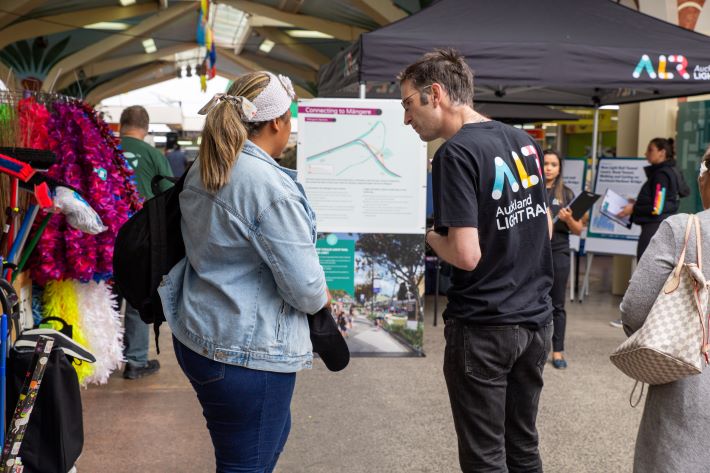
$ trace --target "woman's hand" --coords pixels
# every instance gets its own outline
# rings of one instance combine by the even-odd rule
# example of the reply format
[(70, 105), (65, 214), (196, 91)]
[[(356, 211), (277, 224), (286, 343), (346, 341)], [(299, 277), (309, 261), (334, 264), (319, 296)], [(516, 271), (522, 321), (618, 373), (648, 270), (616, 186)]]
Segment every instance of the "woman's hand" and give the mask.
[(328, 288), (326, 286), (326, 295), (327, 299), (326, 303), (322, 309), (327, 309), (328, 311), (332, 311), (332, 307), (331, 304), (332, 298), (331, 294)]
[(570, 220), (573, 219), (572, 214), (572, 212), (570, 208), (564, 207), (566, 208), (561, 208), (558, 213), (558, 219), (565, 223), (569, 223)]
[(622, 210), (622, 211), (617, 214), (618, 217), (624, 218), (630, 216), (633, 212), (634, 208), (634, 204), (635, 203), (631, 202), (625, 206)]
[(571, 209), (567, 207), (559, 209), (561, 210), (558, 213), (558, 217), (560, 221), (564, 222), (568, 227), (570, 232), (575, 235), (580, 235), (583, 228), (583, 224), (581, 220), (577, 220), (573, 217)]

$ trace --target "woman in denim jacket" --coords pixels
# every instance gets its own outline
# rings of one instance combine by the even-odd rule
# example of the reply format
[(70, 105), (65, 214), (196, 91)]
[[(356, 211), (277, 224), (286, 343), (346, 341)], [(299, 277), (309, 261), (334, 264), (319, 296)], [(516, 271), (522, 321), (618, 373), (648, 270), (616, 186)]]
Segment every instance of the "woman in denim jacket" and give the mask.
[(255, 72), (237, 78), (226, 94), (217, 94), (200, 112), (207, 115), (198, 158), (187, 174), (180, 201), (186, 257), (166, 275), (159, 290), (167, 321), (171, 328), (177, 361), (198, 395), (214, 447), (218, 472), (272, 472), (290, 431), (290, 407), (296, 372), (312, 366), (312, 351), (306, 314), (318, 312), (329, 301), (324, 274), (315, 251), (315, 216), (293, 171), (280, 167), (272, 157), (281, 155), (290, 135), (290, 106), (295, 96), (290, 79), (265, 72)]

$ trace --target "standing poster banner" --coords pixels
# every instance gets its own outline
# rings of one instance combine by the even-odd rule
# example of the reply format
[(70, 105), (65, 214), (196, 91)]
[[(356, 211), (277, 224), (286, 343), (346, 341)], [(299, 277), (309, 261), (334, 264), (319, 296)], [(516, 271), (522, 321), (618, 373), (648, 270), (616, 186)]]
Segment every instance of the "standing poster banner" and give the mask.
[(396, 100), (336, 99), (300, 100), (298, 111), (299, 128), (298, 141), (298, 177), (318, 215), (318, 230), (322, 232), (346, 232), (423, 234), (425, 229), (426, 165), (426, 145), (411, 128), (403, 125), (403, 112), (400, 102)]
[(401, 104), (395, 100), (343, 99), (314, 99), (299, 101), (298, 114), (299, 125), (297, 159), (298, 177), (316, 213), (319, 238), (316, 246), (334, 302), (333, 313), (353, 355), (394, 355), (409, 356), (422, 354), (425, 208), (426, 204), (426, 146), (412, 129), (403, 125)]
[(635, 199), (640, 189), (647, 178), (644, 171), (647, 161), (643, 158), (600, 158), (595, 183), (594, 192), (602, 196), (595, 204), (590, 213), (590, 220), (585, 247), (588, 252), (607, 254), (635, 256), (640, 227), (634, 224), (630, 229), (614, 221), (601, 213), (601, 207), (604, 203), (604, 196), (608, 189), (627, 199)]
[(573, 191), (575, 196), (579, 195), (584, 188), (585, 179), (587, 167), (587, 162), (586, 158), (572, 158), (568, 157), (564, 159), (563, 176), (565, 185)]
[[(576, 197), (583, 191), (586, 180), (587, 162), (586, 158), (568, 158), (570, 157), (564, 159), (563, 173), (564, 184), (571, 189)], [(580, 236), (570, 234), (570, 248), (575, 251), (579, 252), (580, 248)], [(574, 287), (574, 281), (572, 278), (572, 287)]]

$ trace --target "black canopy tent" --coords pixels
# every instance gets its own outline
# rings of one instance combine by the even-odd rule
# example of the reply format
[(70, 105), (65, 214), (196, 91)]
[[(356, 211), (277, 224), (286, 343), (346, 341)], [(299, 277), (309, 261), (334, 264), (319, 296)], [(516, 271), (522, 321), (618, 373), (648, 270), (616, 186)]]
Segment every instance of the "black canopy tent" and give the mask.
[(596, 159), (599, 106), (710, 93), (710, 38), (635, 11), (609, 0), (539, 0), (535, 1), (503, 0), (442, 0), (411, 16), (374, 31), (361, 35), (357, 41), (320, 69), (318, 95), (325, 97), (337, 97), (360, 88), (362, 97), (365, 83), (393, 83), (398, 73), (425, 53), (440, 47), (454, 47), (465, 56), (475, 75), (475, 103), (494, 103), (560, 105), (596, 107), (591, 158)]
[[(529, 104), (489, 103), (476, 102), (473, 107), (483, 115), (508, 124), (521, 124), (544, 121), (574, 121), (579, 120), (579, 116), (556, 109), (541, 105)], [(385, 98), (389, 99), (400, 98), (399, 85), (392, 83), (367, 84), (365, 95), (369, 98)], [(337, 92), (337, 98), (356, 98), (361, 95), (357, 87), (350, 87)]]
[(337, 96), (343, 90), (365, 82), (391, 83), (401, 70), (427, 52), (439, 47), (453, 47), (463, 53), (475, 73), (476, 101), (491, 102), (586, 106), (617, 104), (706, 93), (710, 92), (710, 38), (643, 14), (608, 0), (538, 0), (533, 2), (514, 0), (442, 0), (409, 17), (366, 34), (320, 69), (318, 88), (319, 96)]
[(544, 121), (574, 121), (579, 120), (579, 116), (559, 110), (539, 105), (527, 105), (500, 103), (475, 103), (474, 107), (479, 113), (502, 122), (513, 124), (520, 124)]

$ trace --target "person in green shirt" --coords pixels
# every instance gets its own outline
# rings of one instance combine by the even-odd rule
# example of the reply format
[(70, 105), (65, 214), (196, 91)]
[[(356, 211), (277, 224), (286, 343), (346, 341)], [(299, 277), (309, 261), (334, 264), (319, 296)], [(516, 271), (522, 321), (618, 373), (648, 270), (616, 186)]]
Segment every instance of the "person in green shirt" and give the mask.
[[(137, 189), (142, 198), (149, 199), (154, 195), (151, 188), (151, 181), (154, 176), (159, 175), (173, 177), (172, 171), (167, 160), (160, 151), (143, 140), (148, 133), (149, 123), (149, 115), (143, 106), (135, 105), (123, 110), (120, 120), (120, 126), (121, 146), (124, 156), (134, 171)], [(124, 354), (126, 361), (123, 377), (127, 379), (135, 379), (153, 374), (159, 370), (160, 365), (157, 359), (148, 360), (149, 328), (140, 318), (138, 311), (126, 303), (124, 342)], [(165, 180), (161, 180), (160, 185), (161, 190), (165, 190), (173, 184)]]
[[(151, 187), (151, 181), (154, 176), (159, 175), (173, 177), (172, 170), (166, 157), (157, 149), (143, 140), (148, 133), (148, 126), (149, 120), (147, 111), (141, 106), (136, 105), (127, 108), (122, 112), (120, 125), (121, 145), (124, 155), (134, 172), (138, 193), (146, 200), (154, 196)], [(166, 190), (171, 184), (165, 180), (161, 180), (161, 190)]]

